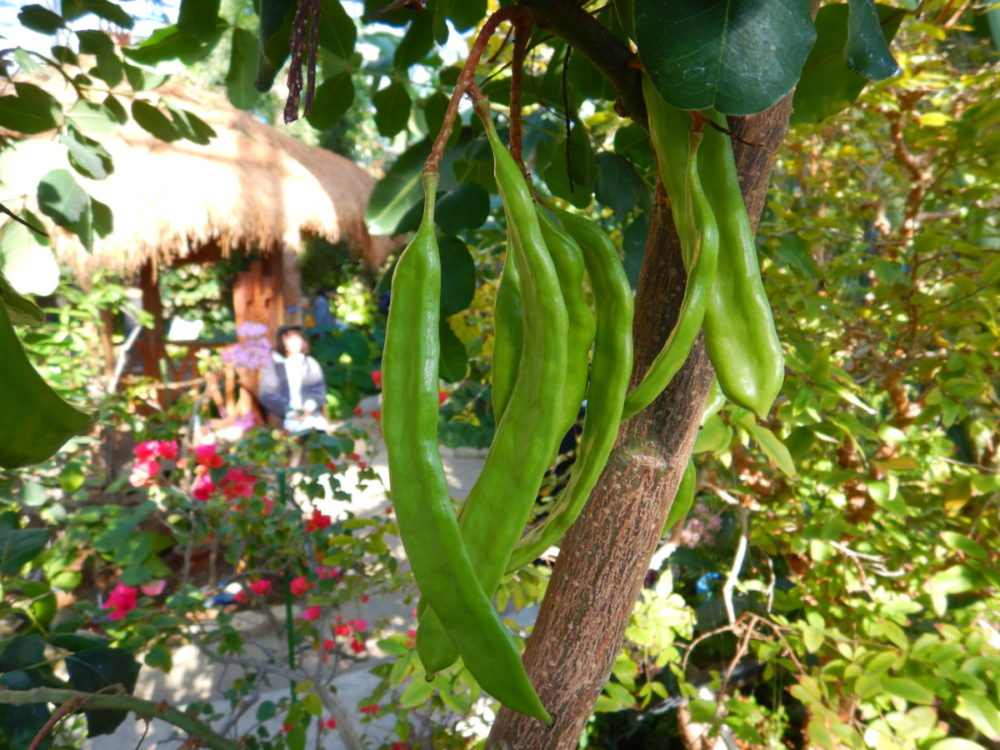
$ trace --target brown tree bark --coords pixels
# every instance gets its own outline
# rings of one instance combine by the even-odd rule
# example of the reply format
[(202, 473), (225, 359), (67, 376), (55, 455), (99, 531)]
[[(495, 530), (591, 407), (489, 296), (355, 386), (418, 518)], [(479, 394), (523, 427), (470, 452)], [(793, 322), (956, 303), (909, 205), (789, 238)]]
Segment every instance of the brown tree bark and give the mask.
[[(700, 337), (690, 356), (668, 389), (651, 406), (628, 422), (621, 430), (609, 463), (583, 514), (566, 536), (523, 660), (543, 703), (556, 719), (551, 727), (505, 708), (501, 709), (486, 745), (495, 750), (570, 750), (576, 746), (622, 643), (623, 635), (693, 444), (713, 374)], [(661, 186), (657, 190), (636, 298), (634, 383), (647, 369), (674, 324), (683, 295), (685, 277), (669, 206)], [(775, 157), (786, 132), (791, 108), (791, 95), (763, 113), (747, 118), (731, 118), (734, 132), (753, 146), (737, 143), (736, 155), (744, 197), (755, 229), (758, 223)]]

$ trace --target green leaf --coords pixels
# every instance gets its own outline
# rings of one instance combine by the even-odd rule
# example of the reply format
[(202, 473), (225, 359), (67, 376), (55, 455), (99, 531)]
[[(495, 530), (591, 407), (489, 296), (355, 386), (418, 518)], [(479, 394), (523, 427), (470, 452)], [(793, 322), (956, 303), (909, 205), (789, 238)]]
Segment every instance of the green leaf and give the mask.
[(751, 436), (758, 444), (762, 450), (778, 467), (784, 473), (790, 477), (794, 477), (796, 473), (794, 462), (788, 449), (784, 444), (772, 431), (756, 422), (752, 415), (747, 414), (736, 421), (749, 432)]
[(207, 145), (217, 135), (214, 129), (195, 114), (187, 110), (180, 109), (167, 104), (167, 108), (170, 113), (172, 123), (182, 137), (201, 145)]
[[(156, 30), (138, 46), (123, 49), (123, 54), (131, 60), (142, 65), (154, 67), (160, 63), (177, 60), (185, 64), (190, 65), (207, 56), (215, 47), (225, 30), (223, 26), (216, 28), (209, 42), (204, 42), (197, 37), (174, 26), (168, 26)], [(133, 88), (137, 88), (133, 82)]]
[(434, 683), (420, 678), (411, 681), (401, 694), (396, 703), (400, 708), (407, 709), (421, 705), (429, 699), (434, 690)]
[(964, 692), (959, 694), (956, 713), (969, 720), (978, 731), (992, 741), (1000, 741), (1000, 712), (992, 700), (985, 695), (969, 692)]
[(62, 7), (63, 17), (67, 20), (72, 20), (88, 13), (92, 13), (97, 16), (125, 29), (131, 29), (134, 24), (132, 17), (123, 9), (109, 0), (64, 0)]
[(931, 750), (988, 750), (983, 745), (969, 740), (958, 738), (948, 738), (937, 742), (928, 749)]
[(225, 80), (227, 92), (230, 101), (237, 109), (246, 110), (252, 109), (258, 101), (259, 94), (254, 84), (256, 74), (257, 56), (257, 41), (250, 31), (238, 27), (233, 29), (231, 51), (229, 68)]
[(32, 4), (23, 7), (18, 14), (18, 19), (23, 26), (34, 31), (45, 34), (52, 34), (64, 27), (63, 19), (57, 14), (39, 4)]
[(707, 723), (712, 722), (718, 709), (717, 703), (713, 700), (701, 699), (695, 699), (690, 702), (689, 706), (691, 721), (701, 723)]
[(411, 105), (411, 100), (405, 85), (398, 81), (394, 81), (388, 86), (376, 92), (372, 97), (372, 102), (376, 109), (374, 119), (380, 134), (390, 138), (406, 128)]
[(485, 189), (477, 183), (467, 182), (459, 184), (439, 199), (435, 214), (436, 225), (445, 233), (454, 234), (464, 230), (478, 228), (487, 220), (490, 210), (490, 198)]
[(6, 646), (0, 656), (0, 672), (8, 672), (16, 670), (28, 669), (40, 666), (44, 659), (45, 640), (37, 634), (15, 636)]
[(458, 382), (464, 379), (468, 368), (468, 356), (463, 343), (453, 331), (447, 318), (440, 321), (440, 355), (439, 374), (442, 379), (450, 383)]
[[(60, 273), (58, 264), (47, 238), (17, 222), (12, 221), (4, 225), (0, 238), (0, 265), (4, 271), (0, 275), (0, 294), (15, 325), (37, 325), (45, 319), (35, 303), (21, 296), (18, 292), (42, 295), (52, 294), (58, 285)], [(18, 216), (37, 228), (44, 228), (43, 221), (29, 211), (23, 210)]]
[(371, 232), (377, 234), (388, 234), (393, 231), (400, 220), (412, 206), (420, 202), (422, 196), (421, 173), (424, 162), (430, 151), (431, 139), (425, 139), (411, 146), (398, 158), (385, 175), (375, 186), (369, 198), (365, 216)]
[(439, 249), (442, 269), (441, 290), (441, 317), (446, 318), (467, 308), (471, 303), (475, 293), (476, 283), (476, 274), (475, 263), (466, 243), (454, 236), (445, 236), (439, 240)]
[[(794, 94), (791, 124), (816, 123), (845, 109), (855, 101), (867, 83), (866, 79), (850, 69), (844, 56), (844, 49), (847, 42), (847, 31), (849, 11), (846, 3), (822, 6), (816, 16), (817, 41), (804, 65), (801, 78)], [(894, 37), (904, 16), (902, 9), (878, 3), (876, 9), (880, 20), (882, 37), (888, 42)]]
[(39, 182), (37, 196), (40, 210), (61, 226), (78, 235), (85, 246), (89, 248), (92, 242), (91, 229), (91, 205), (89, 196), (76, 181), (68, 170), (61, 169), (50, 172)]
[(154, 136), (166, 142), (171, 142), (180, 138), (180, 134), (171, 121), (161, 110), (145, 101), (137, 99), (132, 102), (131, 110), (132, 115), (138, 125)]
[(393, 59), (393, 66), (404, 73), (411, 65), (421, 60), (434, 47), (434, 37), (433, 30), (434, 14), (425, 8), (417, 13), (395, 51)]
[(352, 56), (357, 35), (357, 28), (354, 22), (343, 8), (339, 0), (323, 0), (318, 38), (319, 45), (336, 55), (343, 60), (349, 60)]
[(321, 85), (316, 88), (313, 101), (312, 110), (306, 117), (309, 123), (318, 130), (325, 130), (336, 125), (351, 108), (354, 101), (355, 92), (351, 74), (347, 72), (342, 72), (325, 80)]
[(79, 49), (82, 54), (96, 55), (96, 65), (89, 72), (101, 79), (113, 87), (118, 85), (124, 78), (124, 66), (122, 61), (118, 56), (114, 43), (110, 37), (103, 32), (95, 30), (76, 31), (79, 42)]
[(662, 535), (666, 535), (673, 527), (688, 515), (696, 497), (697, 471), (693, 461), (689, 461), (685, 469), (671, 505), (664, 526)]
[(0, 572), (9, 575), (15, 575), (23, 565), (38, 556), (44, 549), (49, 537), (49, 531), (45, 529), (18, 529), (0, 528)]
[(0, 96), (0, 126), (27, 135), (42, 133), (57, 127), (62, 118), (62, 109), (56, 99), (36, 85), (17, 81), (14, 85), (17, 95)]
[(290, 36), (296, 3), (291, 0), (269, 0), (260, 6), (260, 20), (258, 36), (258, 56), (255, 86), (262, 93), (271, 90), (277, 70), (281, 68), (290, 53)]
[(89, 136), (103, 136), (111, 134), (117, 130), (119, 123), (113, 119), (112, 110), (106, 106), (96, 104), (80, 99), (69, 111), (67, 119), (80, 131)]
[[(469, 30), (478, 24), (486, 14), (487, 6), (487, 0), (438, 0), (435, 12), (444, 18), (451, 20), (457, 31), (462, 32)], [(438, 38), (438, 43), (443, 43), (446, 39)]]
[(981, 574), (974, 567), (967, 565), (955, 565), (933, 575), (925, 584), (925, 590), (929, 593), (943, 595), (964, 593), (980, 588), (984, 583)]
[(159, 669), (165, 673), (169, 673), (173, 667), (172, 655), (172, 651), (166, 644), (156, 644), (147, 652), (144, 658), (144, 663), (148, 666), (155, 669)]
[(620, 218), (624, 218), (636, 205), (647, 209), (650, 192), (642, 178), (628, 160), (615, 153), (605, 151), (596, 155), (597, 177), (595, 187), (595, 194), (598, 201), (612, 209)]
[(579, 122), (570, 130), (569, 160), (567, 164), (567, 152), (565, 139), (546, 141), (538, 146), (538, 159), (543, 165), (540, 170), (541, 176), (554, 195), (568, 200), (577, 208), (586, 208), (590, 203), (596, 179), (596, 170), (595, 159), (586, 127)]
[(217, 37), (216, 29), (221, 26), (225, 29), (226, 23), (219, 15), (221, 0), (181, 0), (177, 23), (178, 28), (204, 42), (210, 42)]
[[(68, 656), (65, 661), (70, 683), (77, 690), (92, 693), (117, 684), (122, 685), (127, 693), (131, 694), (134, 690), (140, 666), (130, 653), (121, 649), (99, 647), (87, 650)], [(124, 710), (84, 710), (88, 725), (89, 736), (112, 733), (127, 716), (128, 712)]]
[(909, 678), (891, 677), (886, 677), (881, 681), (887, 693), (901, 698), (911, 703), (930, 705), (934, 703), (936, 698), (934, 694), (920, 683)]
[(644, 67), (661, 95), (671, 105), (686, 110), (714, 108), (722, 114), (749, 115), (765, 110), (793, 89), (816, 37), (808, 3), (797, 0), (773, 0), (767, 3), (756, 0), (635, 0), (635, 24), (638, 53)]
[(111, 155), (101, 144), (81, 134), (76, 128), (69, 126), (59, 140), (67, 146), (69, 162), (75, 169), (86, 177), (97, 180), (104, 179), (114, 171)]
[(941, 534), (942, 541), (949, 547), (962, 552), (965, 554), (980, 560), (986, 561), (988, 555), (986, 549), (977, 542), (970, 538), (961, 534), (950, 531), (943, 531)]
[(899, 74), (900, 70), (890, 51), (882, 30), (882, 23), (873, 0), (849, 0), (849, 15), (847, 41), (844, 51), (847, 63), (851, 70), (869, 80), (879, 81)]

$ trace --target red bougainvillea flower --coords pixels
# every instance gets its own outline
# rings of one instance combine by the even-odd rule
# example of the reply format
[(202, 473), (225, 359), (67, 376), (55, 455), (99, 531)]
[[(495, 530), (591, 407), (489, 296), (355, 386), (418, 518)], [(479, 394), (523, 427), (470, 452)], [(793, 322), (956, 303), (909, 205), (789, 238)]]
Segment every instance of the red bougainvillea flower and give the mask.
[(271, 591), (273, 583), (271, 580), (265, 579), (260, 579), (249, 583), (248, 586), (254, 593), (261, 596), (265, 595)]
[(222, 458), (218, 455), (216, 446), (213, 444), (202, 444), (195, 448), (195, 462), (210, 469), (215, 468), (220, 468), (223, 464)]
[(150, 440), (137, 444), (133, 449), (134, 454), (139, 461), (148, 461), (159, 457), (158, 442)]
[(274, 506), (274, 501), (268, 498), (261, 498), (261, 502), (264, 504), (264, 508), (261, 514), (265, 516), (270, 515), (273, 510)]
[(357, 638), (354, 638), (350, 644), (350, 648), (356, 653), (362, 653), (365, 648), (363, 642), (358, 640)]
[(381, 389), (382, 387), (382, 376), (380, 370), (376, 370), (371, 373), (371, 377), (374, 384), (376, 388)]
[(361, 713), (372, 714), (376, 714), (379, 710), (379, 704), (370, 704), (360, 707), (359, 710)]
[(360, 601), (363, 603), (367, 603), (370, 599), (369, 595), (365, 594), (360, 596)]
[(361, 417), (363, 413), (363, 409), (359, 406), (358, 406), (353, 409), (354, 416)]
[(314, 605), (303, 610), (302, 616), (306, 621), (315, 622), (320, 617), (321, 609), (319, 605)]
[(309, 533), (325, 529), (331, 525), (332, 520), (330, 516), (324, 514), (317, 509), (313, 509), (311, 516), (306, 523), (306, 532)]
[(317, 576), (322, 580), (329, 579), (339, 579), (341, 576), (341, 570), (329, 566), (319, 565), (316, 569)]
[(348, 619), (348, 624), (354, 631), (359, 632), (367, 632), (367, 624), (365, 619)]
[(147, 487), (153, 484), (160, 468), (159, 463), (155, 460), (140, 460), (133, 467), (128, 480), (130, 485), (134, 487)]
[(237, 603), (244, 604), (248, 603), (251, 600), (245, 591), (239, 591), (234, 595), (234, 599)]
[(232, 500), (249, 497), (253, 495), (253, 488), (258, 478), (238, 468), (234, 468), (229, 470), (223, 479), (220, 484), (223, 494), (227, 499)]
[(143, 594), (153, 597), (160, 595), (165, 588), (167, 582), (166, 579), (161, 579), (153, 581), (141, 585), (140, 588)]
[(448, 399), (450, 395), (448, 391), (441, 390), (439, 393), (439, 406), (443, 405)]
[(294, 724), (290, 723), (284, 723), (283, 722), (281, 731), (285, 733), (286, 733), (292, 730), (295, 726)]
[(334, 718), (328, 718), (323, 722), (323, 726), (329, 730), (333, 730), (337, 728), (337, 724)]
[(370, 417), (376, 421), (380, 421), (381, 417), (381, 410), (371, 410), (369, 413)]
[(335, 642), (331, 639), (324, 639), (322, 646), (322, 651), (330, 651), (335, 647)]
[(123, 619), (128, 612), (135, 608), (138, 595), (138, 589), (119, 583), (110, 593), (104, 606), (112, 611), (108, 616), (108, 620), (118, 620)]
[(157, 453), (160, 458), (167, 460), (173, 460), (177, 459), (178, 453), (178, 444), (176, 440), (171, 440), (169, 441), (158, 441), (157, 446)]
[(350, 627), (345, 624), (339, 624), (334, 627), (333, 631), (335, 635), (340, 636), (349, 636), (351, 633)]
[(195, 499), (204, 502), (208, 500), (216, 491), (217, 487), (208, 474), (202, 474), (197, 477), (192, 488), (192, 493)]
[(293, 595), (300, 595), (306, 593), (314, 587), (314, 584), (309, 582), (304, 576), (300, 576), (291, 580), (290, 585), (290, 590)]

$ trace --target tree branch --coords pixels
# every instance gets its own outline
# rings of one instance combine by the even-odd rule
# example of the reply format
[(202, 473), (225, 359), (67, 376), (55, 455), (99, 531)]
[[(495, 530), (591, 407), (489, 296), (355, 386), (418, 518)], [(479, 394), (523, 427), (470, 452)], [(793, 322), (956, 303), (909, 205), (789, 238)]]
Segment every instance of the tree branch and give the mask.
[(64, 704), (69, 701), (83, 701), (88, 709), (100, 709), (123, 710), (134, 713), (138, 717), (148, 719), (157, 718), (173, 725), (199, 740), (213, 750), (240, 750), (237, 744), (218, 735), (208, 726), (194, 717), (168, 705), (164, 702), (157, 703), (128, 695), (93, 694), (74, 690), (41, 687), (27, 690), (0, 690), (0, 705), (10, 705), (21, 706), (42, 703)]

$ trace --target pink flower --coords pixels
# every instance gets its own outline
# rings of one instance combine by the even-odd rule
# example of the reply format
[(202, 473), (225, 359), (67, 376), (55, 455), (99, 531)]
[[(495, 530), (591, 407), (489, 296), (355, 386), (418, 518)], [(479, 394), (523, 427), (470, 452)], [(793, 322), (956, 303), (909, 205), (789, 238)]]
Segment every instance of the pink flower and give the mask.
[(192, 488), (192, 492), (196, 500), (204, 502), (208, 500), (218, 489), (208, 474), (202, 474), (197, 477)]
[(439, 406), (443, 405), (448, 399), (450, 395), (448, 391), (441, 390), (439, 393)]
[(357, 632), (363, 632), (367, 631), (367, 624), (365, 619), (352, 619), (348, 621), (348, 625)]
[(272, 581), (267, 579), (261, 579), (249, 583), (248, 587), (257, 595), (264, 595), (270, 592), (272, 588)]
[(149, 582), (141, 585), (140, 588), (143, 594), (153, 597), (160, 595), (165, 588), (167, 582), (166, 579), (161, 579)]
[(234, 595), (234, 599), (237, 603), (244, 604), (248, 603), (250, 601), (249, 597), (246, 592), (241, 590)]
[(314, 587), (313, 583), (308, 582), (304, 575), (291, 580), (290, 585), (290, 590), (293, 595), (300, 595), (305, 593)]
[(332, 521), (331, 517), (322, 513), (317, 509), (313, 509), (311, 516), (306, 523), (306, 532), (309, 533), (316, 531), (320, 531), (329, 527)]
[(175, 460), (178, 455), (178, 444), (176, 440), (172, 440), (168, 441), (159, 441), (157, 444), (157, 453), (160, 458), (167, 460)]
[(134, 466), (129, 477), (129, 483), (134, 487), (147, 487), (153, 484), (159, 471), (159, 463), (155, 460), (150, 459), (138, 461)]
[(133, 452), (139, 461), (148, 461), (157, 458), (159, 454), (158, 448), (159, 444), (157, 441), (145, 441), (135, 446)]
[(119, 583), (108, 596), (104, 608), (113, 610), (108, 616), (108, 620), (118, 620), (123, 619), (128, 612), (135, 608), (138, 595), (138, 589)]
[(323, 651), (331, 651), (334, 647), (335, 643), (332, 639), (324, 639), (322, 647)]
[(195, 462), (210, 469), (222, 467), (223, 463), (222, 459), (218, 454), (215, 444), (205, 444), (195, 447)]
[(340, 636), (350, 636), (351, 631), (348, 625), (343, 624), (339, 624), (334, 627), (333, 631), (335, 635)]
[(362, 653), (364, 650), (364, 644), (355, 637), (350, 644), (350, 648), (356, 653)]
[(264, 508), (261, 514), (265, 516), (270, 515), (273, 510), (274, 506), (274, 501), (268, 498), (261, 498), (261, 502), (264, 504)]
[(329, 579), (339, 579), (341, 576), (341, 572), (337, 569), (329, 566), (319, 565), (316, 569), (317, 576), (322, 580)]
[(302, 614), (302, 617), (308, 621), (313, 622), (319, 618), (321, 613), (321, 609), (319, 605), (315, 605), (305, 609)]
[(371, 377), (374, 384), (376, 388), (381, 389), (382, 387), (382, 376), (380, 370), (376, 370), (371, 373)]

